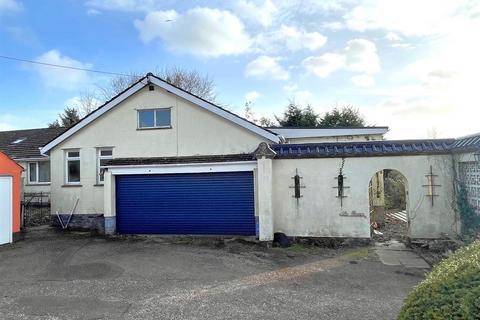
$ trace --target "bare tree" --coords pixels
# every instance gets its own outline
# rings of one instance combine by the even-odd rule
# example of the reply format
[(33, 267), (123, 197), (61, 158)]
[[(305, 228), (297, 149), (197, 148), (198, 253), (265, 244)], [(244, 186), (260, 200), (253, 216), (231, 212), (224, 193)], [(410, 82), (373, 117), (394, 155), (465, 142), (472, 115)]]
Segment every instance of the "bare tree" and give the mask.
[(427, 130), (427, 137), (431, 139), (437, 139), (439, 135), (439, 133), (437, 127), (434, 126), (428, 129)]
[(257, 124), (263, 127), (275, 127), (276, 125), (275, 121), (267, 117), (262, 116), (258, 121)]
[(245, 103), (244, 114), (244, 118), (252, 122), (256, 122), (256, 118), (251, 106), (252, 104), (252, 102), (250, 101), (246, 101)]
[[(170, 67), (161, 70), (157, 69), (155, 74), (167, 82), (195, 95), (208, 101), (216, 103), (215, 82), (209, 75), (202, 75), (197, 71), (184, 69), (177, 67)], [(106, 84), (97, 85), (97, 89), (82, 92), (75, 106), (80, 116), (84, 117), (95, 110), (101, 105), (103, 101), (108, 101), (142, 78), (143, 74), (136, 72), (131, 73), (114, 77)]]
[(216, 102), (215, 84), (213, 79), (208, 75), (201, 75), (198, 71), (194, 70), (189, 70), (180, 68), (175, 66), (170, 68), (165, 68), (158, 72), (159, 77), (163, 79), (169, 83), (174, 85), (180, 88), (204, 99), (211, 102)]
[(84, 117), (92, 112), (98, 108), (101, 103), (94, 91), (85, 91), (81, 93), (76, 106), (81, 117)]
[[(215, 85), (213, 79), (207, 75), (201, 75), (198, 71), (185, 69), (173, 66), (175, 67), (166, 68), (159, 70), (157, 69), (154, 74), (169, 83), (208, 101), (213, 102), (216, 100)], [(108, 100), (121, 92), (144, 76), (137, 72), (133, 72), (127, 75), (123, 75), (112, 78), (108, 84), (98, 86), (101, 96), (104, 100)]]
[(138, 73), (133, 72), (126, 75), (120, 75), (110, 79), (110, 81), (105, 85), (97, 85), (99, 91), (95, 95), (103, 101), (107, 101), (120, 93), (139, 80), (143, 76)]
[(252, 108), (252, 104), (254, 104), (250, 101), (246, 101), (245, 103), (244, 114), (244, 118), (260, 126), (265, 127), (271, 127), (275, 126), (275, 122), (271, 119), (267, 117), (263, 116), (259, 118), (256, 116)]

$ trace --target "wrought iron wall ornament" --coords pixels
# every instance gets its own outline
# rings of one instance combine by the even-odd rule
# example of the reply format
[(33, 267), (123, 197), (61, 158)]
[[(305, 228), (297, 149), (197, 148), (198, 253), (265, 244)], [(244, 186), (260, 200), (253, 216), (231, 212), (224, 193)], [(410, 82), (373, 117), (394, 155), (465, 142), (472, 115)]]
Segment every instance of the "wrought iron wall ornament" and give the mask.
[(294, 189), (294, 193), (293, 197), (297, 199), (297, 200), (302, 197), (301, 190), (302, 188), (306, 188), (305, 187), (304, 185), (301, 185), (301, 179), (303, 179), (303, 177), (299, 176), (298, 171), (298, 169), (296, 169), (296, 174), (292, 178), (294, 181), (294, 185), (289, 187)]
[(427, 184), (422, 186), (427, 188), (427, 192), (426, 196), (431, 198), (431, 202), (432, 208), (434, 205), (434, 198), (439, 196), (439, 195), (435, 193), (436, 189), (436, 187), (441, 187), (441, 185), (437, 184), (435, 184), (435, 178), (439, 176), (433, 173), (433, 169), (431, 165), (430, 164), (430, 169), (429, 173), (425, 176), (427, 179)]
[(342, 206), (343, 208), (343, 198), (344, 198), (348, 197), (344, 194), (345, 189), (350, 188), (349, 186), (345, 186), (344, 180), (347, 178), (343, 175), (343, 170), (345, 162), (345, 158), (342, 158), (342, 162), (341, 167), (339, 171), (339, 175), (333, 179), (337, 179), (337, 185), (338, 186), (332, 187), (337, 189), (337, 195), (336, 197), (340, 199), (341, 208)]

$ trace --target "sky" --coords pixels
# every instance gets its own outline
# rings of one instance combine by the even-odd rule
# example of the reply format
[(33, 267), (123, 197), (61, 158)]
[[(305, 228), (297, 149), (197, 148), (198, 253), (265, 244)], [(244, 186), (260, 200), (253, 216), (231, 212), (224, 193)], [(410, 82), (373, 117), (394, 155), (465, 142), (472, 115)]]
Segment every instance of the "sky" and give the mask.
[[(121, 73), (143, 73), (173, 66), (197, 71), (214, 79), (218, 101), (233, 112), (243, 115), (245, 102), (250, 101), (256, 117), (280, 115), (291, 98), (302, 105), (311, 105), (320, 115), (336, 106), (353, 105), (365, 118), (368, 125), (389, 126), (388, 139), (436, 138), (459, 137), (480, 131), (480, 89), (478, 77), (480, 73), (480, 0), (391, 0), (375, 1), (255, 0), (223, 1), (124, 0), (29, 0), (0, 0), (0, 55), (74, 67)], [(67, 106), (75, 105), (81, 95), (109, 82), (109, 75), (43, 66), (0, 58), (0, 130), (8, 130), (43, 127)]]

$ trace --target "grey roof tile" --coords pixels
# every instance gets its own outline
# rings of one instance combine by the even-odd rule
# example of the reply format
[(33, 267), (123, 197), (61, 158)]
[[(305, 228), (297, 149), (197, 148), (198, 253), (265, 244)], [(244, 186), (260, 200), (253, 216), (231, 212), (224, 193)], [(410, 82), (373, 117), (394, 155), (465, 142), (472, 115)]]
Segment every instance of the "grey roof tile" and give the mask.
[(118, 158), (106, 161), (105, 165), (110, 166), (139, 165), (148, 165), (167, 164), (190, 163), (228, 162), (239, 161), (251, 161), (255, 160), (253, 154), (230, 154), (228, 155), (200, 155), (192, 156), (170, 157), (161, 157), (139, 158)]
[(39, 149), (47, 143), (65, 131), (65, 128), (42, 128), (40, 129), (33, 129), (9, 131), (0, 131), (0, 150), (13, 159), (36, 158), (41, 158), (42, 156)]

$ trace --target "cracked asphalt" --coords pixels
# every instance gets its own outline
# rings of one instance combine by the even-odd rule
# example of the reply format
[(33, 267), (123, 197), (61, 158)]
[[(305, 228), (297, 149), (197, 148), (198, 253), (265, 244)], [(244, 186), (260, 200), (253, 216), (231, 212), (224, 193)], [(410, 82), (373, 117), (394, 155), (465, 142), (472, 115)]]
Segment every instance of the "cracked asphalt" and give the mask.
[(276, 319), (395, 319), (407, 294), (424, 277), (425, 269), (383, 265), (378, 258), (373, 247), (342, 249), (294, 246), (288, 249), (268, 248), (242, 241), (224, 241), (201, 239), (135, 237), (110, 239), (79, 233), (63, 233), (48, 228), (29, 232), (23, 241), (0, 247), (0, 319)]

